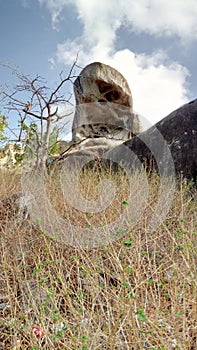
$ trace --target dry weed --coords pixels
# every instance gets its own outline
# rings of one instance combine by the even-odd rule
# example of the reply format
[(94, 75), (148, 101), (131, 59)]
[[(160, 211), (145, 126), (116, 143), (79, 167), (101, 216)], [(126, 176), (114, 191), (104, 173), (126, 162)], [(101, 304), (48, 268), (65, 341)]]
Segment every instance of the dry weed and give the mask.
[[(196, 276), (197, 250), (197, 240), (196, 203), (191, 195), (189, 186), (182, 184), (177, 188), (171, 207), (163, 223), (153, 233), (148, 231), (147, 224), (158, 197), (159, 179), (155, 174), (149, 182), (149, 194), (148, 203), (141, 219), (126, 235), (122, 235), (110, 244), (88, 250), (62, 245), (46, 235), (28, 219), (24, 221), (17, 221), (15, 214), (1, 217), (0, 236), (0, 349), (12, 349), (35, 350), (39, 349), (96, 350), (139, 350), (143, 349), (158, 350), (195, 350), (197, 346), (197, 325), (196, 321), (197, 309)], [(116, 174), (110, 173), (106, 175), (116, 182), (117, 190), (114, 201), (104, 213), (93, 214), (83, 213), (66, 204), (57, 178), (48, 180), (48, 196), (59, 214), (80, 227), (87, 227), (103, 225), (112, 222), (123, 211), (128, 199), (128, 181), (125, 174), (120, 171)], [(96, 200), (98, 196), (97, 185), (104, 174), (99, 171), (93, 172), (88, 170), (81, 174), (80, 187), (81, 194), (90, 200)], [(1, 174), (0, 196), (1, 200), (20, 190), (20, 176), (7, 172)], [(35, 324), (43, 331), (45, 335), (37, 335), (31, 330)]]

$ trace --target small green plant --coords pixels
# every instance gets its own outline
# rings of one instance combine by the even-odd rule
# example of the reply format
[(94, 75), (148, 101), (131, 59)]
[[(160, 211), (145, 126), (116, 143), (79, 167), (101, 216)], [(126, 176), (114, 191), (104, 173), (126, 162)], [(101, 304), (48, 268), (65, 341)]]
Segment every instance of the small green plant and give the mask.
[(132, 247), (133, 239), (131, 238), (127, 239), (126, 238), (123, 242), (124, 246), (128, 247)]
[(140, 309), (135, 312), (137, 313), (135, 313), (140, 321), (147, 322), (147, 318), (143, 309)]

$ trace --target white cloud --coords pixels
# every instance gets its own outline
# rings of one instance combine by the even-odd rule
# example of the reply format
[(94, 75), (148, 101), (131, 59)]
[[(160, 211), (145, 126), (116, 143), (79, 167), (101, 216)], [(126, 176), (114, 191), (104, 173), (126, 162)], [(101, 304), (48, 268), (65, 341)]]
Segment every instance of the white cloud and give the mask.
[(181, 105), (188, 100), (188, 94), (186, 80), (189, 74), (186, 68), (175, 62), (171, 62), (163, 51), (153, 52), (152, 55), (142, 54), (136, 54), (129, 49), (117, 51), (115, 51), (115, 43), (117, 39), (116, 32), (121, 25), (131, 31), (140, 32), (145, 32), (154, 35), (176, 36), (180, 37), (182, 41), (191, 41), (197, 39), (197, 28), (196, 24), (197, 12), (197, 4), (196, 0), (151, 0), (102, 0), (98, 1), (88, 0), (39, 0), (40, 4), (46, 4), (51, 12), (53, 24), (55, 26), (64, 7), (69, 4), (73, 5), (77, 13), (78, 19), (82, 22), (84, 30), (81, 36), (71, 41), (67, 40), (63, 43), (58, 45), (57, 52), (58, 61), (71, 65), (79, 52), (78, 64), (84, 66), (94, 61), (100, 61), (110, 65), (117, 69), (125, 76), (129, 83), (133, 95), (134, 103), (134, 109), (152, 122), (157, 121)]
[(157, 35), (176, 35), (184, 39), (191, 40), (197, 38), (197, 28), (196, 24), (197, 12), (197, 4), (196, 0), (137, 0), (102, 0), (98, 1), (92, 0), (38, 0), (41, 5), (46, 5), (50, 10), (53, 24), (56, 25), (63, 9), (69, 4), (73, 5), (77, 13), (79, 20), (84, 24), (84, 34), (91, 41), (96, 41), (101, 37), (105, 40), (112, 42), (115, 37), (115, 30), (124, 25), (137, 32), (144, 32)]
[(55, 61), (56, 60), (52, 57), (48, 59), (48, 61), (50, 65), (50, 69), (53, 70), (56, 64)]
[(65, 6), (74, 1), (71, 0), (38, 0), (39, 4), (42, 5), (46, 5), (49, 10), (50, 10), (52, 22), (53, 29), (58, 29), (58, 23), (61, 18), (61, 13)]
[(166, 56), (161, 52), (155, 53), (151, 56), (145, 55), (136, 55), (129, 50), (123, 50), (115, 53), (111, 58), (110, 64), (120, 71), (127, 79), (133, 95), (134, 105), (134, 109), (145, 117), (151, 122), (153, 123), (164, 117), (174, 109), (178, 108), (182, 104), (187, 101), (187, 91), (185, 87), (185, 81), (188, 74), (187, 70), (177, 63), (165, 64), (166, 60)]

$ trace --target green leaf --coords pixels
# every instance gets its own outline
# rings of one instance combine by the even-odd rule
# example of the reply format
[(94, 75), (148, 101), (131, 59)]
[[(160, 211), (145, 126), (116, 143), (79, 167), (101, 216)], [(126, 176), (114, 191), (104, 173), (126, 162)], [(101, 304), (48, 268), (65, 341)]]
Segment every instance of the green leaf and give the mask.
[(133, 239), (131, 238), (124, 240), (123, 243), (126, 247), (132, 247), (132, 243)]
[(142, 321), (146, 322), (147, 320), (145, 313), (143, 309), (139, 309), (139, 311), (138, 309), (136, 313), (135, 313), (138, 317), (139, 320)]
[(85, 341), (89, 342), (90, 340), (91, 339), (84, 335), (80, 338), (84, 341)]

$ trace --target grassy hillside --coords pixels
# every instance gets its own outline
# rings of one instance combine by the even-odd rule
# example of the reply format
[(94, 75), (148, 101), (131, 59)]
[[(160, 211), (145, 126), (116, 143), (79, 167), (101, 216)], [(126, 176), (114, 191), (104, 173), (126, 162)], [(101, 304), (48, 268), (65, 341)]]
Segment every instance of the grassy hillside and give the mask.
[[(92, 249), (76, 248), (70, 245), (60, 243), (42, 232), (39, 227), (33, 225), (29, 219), (25, 221), (18, 220), (12, 211), (1, 213), (0, 238), (0, 349), (22, 349), (35, 350), (40, 349), (97, 350), (139, 350), (143, 349), (156, 350), (193, 350), (197, 349), (197, 324), (196, 320), (197, 310), (196, 272), (197, 254), (197, 213), (196, 200), (189, 187), (182, 183), (177, 185), (171, 207), (163, 223), (152, 232), (147, 228), (150, 218), (155, 208), (159, 196), (160, 180), (154, 174), (149, 181), (148, 187), (149, 191), (148, 202), (136, 225), (125, 234), (116, 231), (116, 238), (106, 245), (101, 245)], [(116, 183), (116, 194), (114, 200), (104, 212), (95, 214), (84, 213), (68, 205), (63, 196), (61, 186), (57, 179), (49, 179), (47, 183), (48, 195), (56, 211), (69, 222), (79, 227), (105, 227), (126, 211), (129, 195), (129, 183), (125, 174), (120, 171), (117, 174), (86, 170), (80, 177), (80, 193), (90, 200), (97, 200), (99, 193), (97, 184), (106, 176)], [(1, 172), (0, 195), (1, 199), (20, 191), (20, 174)], [(133, 189), (138, 188), (141, 179), (137, 176), (133, 176), (132, 183)], [(139, 206), (136, 201), (134, 207)]]

